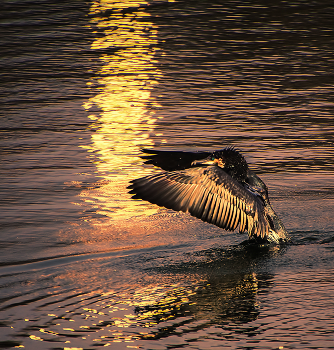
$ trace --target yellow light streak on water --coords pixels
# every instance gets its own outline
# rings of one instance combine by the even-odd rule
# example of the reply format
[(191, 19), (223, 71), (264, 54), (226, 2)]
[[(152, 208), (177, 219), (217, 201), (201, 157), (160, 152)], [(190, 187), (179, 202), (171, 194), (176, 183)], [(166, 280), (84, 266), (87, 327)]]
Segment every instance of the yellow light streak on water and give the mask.
[[(161, 73), (156, 66), (157, 37), (158, 29), (156, 25), (150, 21), (150, 15), (138, 6), (147, 5), (147, 1), (127, 1), (103, 0), (94, 2), (91, 8), (92, 23), (100, 34), (92, 44), (92, 50), (101, 51), (100, 59), (104, 63), (97, 77), (100, 88), (97, 94), (83, 105), (88, 112), (94, 105), (101, 112), (88, 116), (95, 122), (91, 137), (91, 143), (84, 146), (91, 157), (96, 167), (96, 175), (102, 179), (98, 189), (89, 189), (82, 191), (81, 196), (88, 205), (96, 209), (98, 213), (110, 218), (120, 220), (133, 216), (140, 212), (149, 215), (156, 212), (157, 207), (131, 200), (126, 188), (130, 180), (148, 172), (142, 169), (142, 162), (138, 156), (142, 147), (149, 147), (153, 145), (151, 138), (154, 132), (156, 118), (155, 109), (159, 106), (151, 95), (152, 88), (158, 83)], [(130, 7), (139, 9), (125, 14), (122, 10)], [(107, 11), (112, 11), (112, 15), (106, 15)], [(89, 81), (88, 87), (93, 84)]]

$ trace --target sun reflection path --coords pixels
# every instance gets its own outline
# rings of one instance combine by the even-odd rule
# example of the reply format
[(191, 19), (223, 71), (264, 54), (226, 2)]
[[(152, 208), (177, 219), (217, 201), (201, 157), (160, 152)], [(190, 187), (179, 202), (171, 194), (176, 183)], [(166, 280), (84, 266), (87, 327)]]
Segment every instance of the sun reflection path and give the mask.
[[(102, 178), (98, 189), (85, 190), (80, 194), (84, 201), (99, 213), (113, 219), (125, 219), (138, 212), (149, 214), (156, 212), (156, 207), (131, 200), (126, 188), (130, 179), (146, 174), (149, 171), (142, 168), (142, 162), (138, 156), (142, 147), (152, 146), (151, 136), (154, 132), (155, 117), (156, 109), (160, 107), (151, 96), (152, 87), (156, 85), (161, 74), (157, 68), (155, 59), (158, 49), (157, 26), (149, 20), (150, 15), (143, 10), (140, 6), (147, 5), (147, 1), (132, 1), (101, 0), (93, 3), (90, 13), (92, 24), (96, 29), (98, 36), (91, 46), (92, 50), (100, 51), (103, 64), (97, 78), (100, 88), (98, 94), (91, 98), (83, 106), (88, 112), (93, 106), (99, 110), (99, 114), (92, 114), (88, 117), (95, 121), (90, 144), (85, 146), (96, 166), (97, 177)], [(132, 11), (123, 11), (130, 8)], [(89, 82), (88, 87), (94, 83)]]

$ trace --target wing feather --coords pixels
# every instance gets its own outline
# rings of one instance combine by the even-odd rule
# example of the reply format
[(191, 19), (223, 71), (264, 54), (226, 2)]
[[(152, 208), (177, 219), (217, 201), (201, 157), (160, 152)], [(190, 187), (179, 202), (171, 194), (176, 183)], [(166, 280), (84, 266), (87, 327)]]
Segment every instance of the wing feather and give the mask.
[(245, 212), (241, 209), (240, 212), (241, 213), (240, 216), (240, 220), (239, 233), (245, 233), (247, 220)]
[(215, 193), (214, 193), (212, 198), (212, 202), (210, 208), (210, 209), (207, 215), (207, 221), (211, 223), (214, 223), (214, 214), (217, 209), (218, 207), (219, 209), (219, 205), (217, 205), (218, 195)]
[(208, 213), (211, 207), (213, 199), (213, 194), (209, 192), (207, 194), (207, 199), (205, 204), (203, 208), (203, 212), (201, 218), (204, 221), (208, 221)]
[(230, 202), (228, 201), (226, 201), (224, 206), (224, 210), (222, 214), (221, 223), (221, 227), (223, 228), (227, 228), (227, 223), (229, 218), (230, 208)]
[(188, 212), (192, 215), (198, 218), (200, 218), (201, 213), (200, 210), (200, 205), (204, 195), (205, 195), (206, 190), (204, 187), (197, 185), (197, 188), (192, 197), (192, 199), (188, 209)]
[(240, 214), (241, 212), (239, 208), (236, 208), (236, 216), (234, 224), (234, 225), (230, 228), (234, 231), (237, 227), (240, 222)]
[(211, 166), (209, 167), (197, 167), (179, 171), (165, 172), (133, 180), (130, 186), (130, 193), (134, 194), (133, 198), (140, 198), (170, 209), (187, 212), (196, 217), (225, 229), (230, 230), (234, 230), (239, 226), (239, 232), (243, 233), (247, 231), (249, 236), (255, 236), (264, 237), (268, 235), (270, 226), (264, 212), (264, 206), (263, 202), (259, 196), (248, 188), (231, 177), (221, 168), (217, 166)]
[(198, 202), (196, 208), (195, 206), (195, 210), (198, 214), (197, 218), (202, 218), (204, 207), (205, 209), (205, 205), (208, 199), (208, 196), (209, 192), (205, 187), (200, 202)]
[(189, 205), (189, 203), (192, 198), (193, 194), (196, 190), (197, 186), (194, 184), (190, 184), (186, 189), (184, 193), (184, 197), (182, 198), (180, 198), (180, 210), (181, 210), (186, 212)]
[(224, 221), (226, 210), (226, 209), (228, 202), (224, 200), (222, 202), (221, 200), (219, 212), (217, 220), (217, 226), (221, 227), (222, 229), (224, 226)]
[(237, 208), (233, 202), (233, 205), (231, 207), (231, 213), (228, 227), (231, 231), (234, 226), (235, 225), (236, 213)]
[(221, 201), (219, 196), (217, 193), (216, 198), (216, 203), (214, 207), (214, 210), (212, 216), (212, 223), (218, 226), (219, 211), (220, 211), (222, 201)]
[(218, 203), (216, 204), (217, 210), (215, 221), (215, 225), (219, 227), (221, 227), (221, 223), (220, 225), (223, 210), (226, 203), (225, 201), (219, 199)]

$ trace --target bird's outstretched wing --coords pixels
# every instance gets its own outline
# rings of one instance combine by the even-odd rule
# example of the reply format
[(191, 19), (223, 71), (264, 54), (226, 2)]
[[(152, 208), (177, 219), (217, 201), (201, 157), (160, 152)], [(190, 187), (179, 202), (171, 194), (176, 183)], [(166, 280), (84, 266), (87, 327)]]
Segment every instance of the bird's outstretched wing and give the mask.
[(175, 151), (157, 150), (141, 149), (146, 154), (141, 156), (142, 159), (145, 159), (145, 164), (152, 164), (159, 167), (164, 170), (169, 171), (183, 170), (192, 166), (192, 162), (198, 160), (206, 158), (212, 153), (208, 152), (197, 152)]
[(264, 204), (261, 198), (247, 189), (235, 180), (222, 169), (217, 166), (210, 166), (208, 167), (198, 167), (187, 169), (182, 171), (164, 172), (134, 180), (129, 187), (131, 189), (130, 193), (134, 194), (133, 198), (138, 198), (143, 199), (155, 204), (178, 211), (188, 212), (192, 215), (206, 222), (211, 223), (227, 230), (234, 230), (239, 226), (239, 232), (243, 233), (247, 231), (249, 236), (266, 238), (270, 229), (269, 224), (265, 217), (264, 208)]

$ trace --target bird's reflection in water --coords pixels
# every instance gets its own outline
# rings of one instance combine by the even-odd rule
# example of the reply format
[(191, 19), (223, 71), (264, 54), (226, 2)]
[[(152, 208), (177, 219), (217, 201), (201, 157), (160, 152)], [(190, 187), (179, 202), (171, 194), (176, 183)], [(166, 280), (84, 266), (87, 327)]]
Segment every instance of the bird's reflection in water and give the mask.
[[(126, 257), (130, 269), (123, 268), (121, 278), (123, 282), (122, 288), (113, 291), (115, 277), (108, 268), (109, 264), (115, 272), (119, 263), (124, 264), (124, 260), (107, 259), (102, 272), (107, 271), (106, 280), (108, 280), (102, 291), (83, 292), (66, 295), (54, 295), (55, 299), (39, 306), (39, 310), (43, 310), (43, 315), (21, 331), (29, 334), (30, 339), (53, 343), (58, 342), (71, 342), (72, 347), (83, 348), (91, 341), (100, 346), (111, 346), (115, 343), (123, 343), (132, 347), (147, 348), (147, 341), (159, 339), (167, 344), (175, 340), (174, 335), (186, 342), (192, 337), (199, 338), (202, 330), (206, 333), (213, 331), (219, 338), (228, 339), (232, 337), (238, 339), (237, 333), (249, 336), (262, 332), (258, 325), (252, 321), (256, 320), (261, 312), (258, 295), (266, 293), (272, 288), (274, 274), (263, 272), (277, 254), (281, 254), (282, 250), (277, 246), (260, 246), (247, 241), (243, 244), (221, 248), (213, 248), (180, 255), (174, 254), (169, 262), (161, 261), (156, 252), (139, 253), (143, 258), (140, 268), (131, 268), (131, 256)], [(49, 309), (56, 302), (58, 314), (50, 313)], [(138, 255), (134, 260), (138, 262)]]
[(150, 333), (142, 335), (142, 338), (159, 339), (174, 334), (194, 332), (211, 326), (220, 327), (231, 332), (255, 332), (254, 327), (247, 328), (246, 324), (257, 319), (260, 312), (260, 308), (257, 297), (258, 293), (266, 293), (272, 287), (274, 275), (267, 273), (256, 273), (256, 265), (279, 252), (279, 247), (261, 247), (248, 243), (224, 250), (215, 249), (198, 253), (195, 262), (181, 263), (161, 269), (167, 274), (180, 276), (182, 280), (196, 280), (200, 282), (185, 286), (176, 285), (153, 303), (140, 303), (135, 308), (136, 316), (143, 321), (150, 319), (153, 326)]

